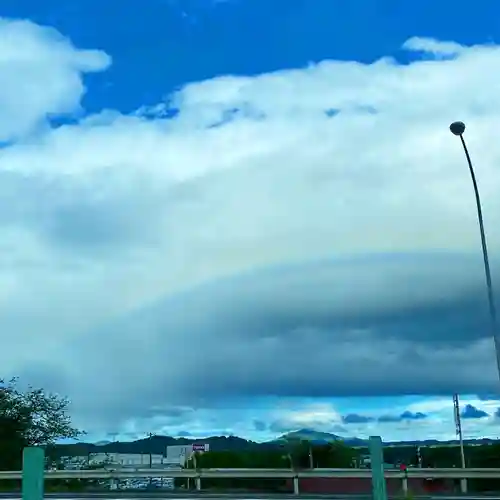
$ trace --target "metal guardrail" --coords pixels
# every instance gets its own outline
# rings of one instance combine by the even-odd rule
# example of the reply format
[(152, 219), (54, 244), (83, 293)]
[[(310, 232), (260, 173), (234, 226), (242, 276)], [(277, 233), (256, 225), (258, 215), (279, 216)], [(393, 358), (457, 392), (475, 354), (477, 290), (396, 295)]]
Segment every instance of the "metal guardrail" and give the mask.
[[(170, 469), (163, 468), (159, 469), (128, 469), (118, 468), (114, 470), (75, 470), (45, 471), (45, 479), (74, 479), (78, 478), (99, 479), (144, 478), (201, 478), (303, 478), (320, 477), (343, 478), (371, 478), (371, 469), (323, 469), (301, 470), (279, 469)], [(425, 469), (408, 469), (406, 473), (395, 469), (389, 469), (384, 472), (386, 478), (396, 478), (402, 480), (406, 478), (419, 478), (434, 479), (441, 478), (460, 479), (483, 478), (500, 478), (500, 468), (489, 469), (465, 468), (467, 469), (455, 468)], [(22, 479), (22, 471), (0, 471), (0, 479)]]

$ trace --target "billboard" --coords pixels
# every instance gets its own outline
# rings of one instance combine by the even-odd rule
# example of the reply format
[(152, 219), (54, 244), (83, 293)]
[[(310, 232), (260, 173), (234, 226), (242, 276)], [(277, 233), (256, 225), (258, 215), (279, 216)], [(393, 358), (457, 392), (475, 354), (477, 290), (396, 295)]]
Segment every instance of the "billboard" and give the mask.
[(192, 446), (193, 453), (194, 452), (202, 452), (207, 451), (208, 446), (206, 444), (202, 443), (194, 443)]

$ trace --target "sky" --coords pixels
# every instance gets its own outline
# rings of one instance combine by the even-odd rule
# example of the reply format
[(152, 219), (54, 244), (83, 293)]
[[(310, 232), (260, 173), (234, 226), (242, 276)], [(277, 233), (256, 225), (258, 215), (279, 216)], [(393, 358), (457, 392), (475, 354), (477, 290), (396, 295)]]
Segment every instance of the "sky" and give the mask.
[(329, 0), (107, 0), (3, 0), (0, 23), (0, 364), (3, 377), (19, 376), (21, 382), (69, 396), (74, 423), (98, 440), (107, 436), (142, 437), (148, 432), (176, 435), (236, 434), (261, 441), (303, 427), (349, 436), (381, 435), (385, 440), (454, 438), (451, 394), (461, 393), (465, 438), (500, 435), (500, 391), (488, 314), (483, 265), (473, 190), (461, 144), (447, 129), (452, 121), (463, 120), (481, 192), (494, 284), (500, 294), (500, 147), (496, 141), (500, 111), (500, 34), (498, 1), (477, 0), (472, 10), (461, 1)]

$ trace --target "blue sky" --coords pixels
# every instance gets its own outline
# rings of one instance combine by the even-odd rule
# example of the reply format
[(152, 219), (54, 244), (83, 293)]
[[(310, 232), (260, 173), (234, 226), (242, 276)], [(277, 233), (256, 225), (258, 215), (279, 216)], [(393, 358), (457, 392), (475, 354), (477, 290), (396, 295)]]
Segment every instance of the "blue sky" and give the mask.
[(327, 59), (352, 60), (369, 63), (384, 56), (393, 55), (404, 61), (410, 58), (400, 50), (402, 44), (412, 36), (434, 37), (466, 44), (493, 42), (498, 35), (498, 27), (495, 21), (498, 10), (497, 2), (481, 0), (475, 9), (464, 9), (463, 4), (446, 0), (438, 3), (428, 0), (405, 6), (395, 0), (378, 2), (361, 0), (346, 2), (326, 0), (306, 1), (229, 0), (225, 1), (197, 0), (150, 0), (144, 4), (131, 1), (118, 2), (49, 0), (45, 2), (5, 0), (2, 11), (4, 17), (25, 18), (37, 23), (54, 27), (72, 40), (77, 47), (103, 49), (113, 57), (113, 65), (106, 73), (97, 75), (88, 82), (91, 91), (84, 97), (84, 105), (89, 112), (109, 108), (129, 112), (142, 106), (155, 104), (172, 91), (188, 82), (206, 80), (222, 74), (255, 75), (286, 68), (298, 68)]
[(498, 285), (500, 154), (494, 131), (500, 114), (496, 73), (500, 66), (498, 3), (479, 0), (472, 10), (459, 2), (252, 0), (44, 1), (4, 0), (0, 25), (0, 238), (0, 282), (4, 289), (0, 339), (10, 348), (0, 355), (6, 373), (69, 395), (77, 423), (100, 439), (110, 432), (138, 436), (150, 431), (177, 434), (236, 433), (262, 440), (304, 426), (348, 436), (381, 433), (384, 439), (453, 438), (451, 393), (462, 393), (469, 436), (497, 436), (497, 402), (474, 394), (498, 394), (473, 196), (459, 143), (447, 131), (450, 121), (464, 119), (481, 186), (495, 281)]

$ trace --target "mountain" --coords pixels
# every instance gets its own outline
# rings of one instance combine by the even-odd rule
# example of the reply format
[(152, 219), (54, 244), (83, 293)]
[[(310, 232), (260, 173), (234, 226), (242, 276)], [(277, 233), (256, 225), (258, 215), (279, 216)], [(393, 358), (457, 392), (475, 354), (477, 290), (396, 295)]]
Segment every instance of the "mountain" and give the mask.
[(297, 431), (289, 432), (280, 438), (288, 441), (293, 440), (304, 440), (319, 444), (324, 444), (332, 442), (342, 441), (342, 438), (334, 434), (312, 430), (313, 429), (301, 429)]
[[(110, 442), (63, 444), (54, 445), (54, 453), (60, 456), (85, 456), (92, 453), (155, 454), (164, 454), (167, 446), (182, 445), (187, 445), (195, 443), (208, 443), (211, 451), (238, 450), (275, 449), (293, 441), (302, 440), (309, 441), (314, 444), (323, 444), (340, 441), (349, 446), (360, 448), (368, 447), (368, 441), (354, 437), (350, 438), (343, 438), (334, 434), (316, 431), (309, 429), (302, 429), (285, 434), (279, 438), (268, 442), (260, 443), (234, 436), (214, 436), (198, 439), (178, 438), (157, 435), (147, 438), (129, 442), (114, 441)], [(385, 442), (384, 446), (393, 447), (416, 446), (455, 446), (459, 444), (457, 440), (448, 441), (427, 440), (423, 441), (391, 442)], [(470, 446), (490, 444), (498, 441), (490, 439), (473, 439), (464, 440), (464, 444)]]
[(167, 446), (186, 445), (197, 443), (208, 443), (211, 451), (234, 450), (244, 450), (260, 448), (267, 445), (255, 442), (234, 436), (215, 436), (199, 439), (178, 438), (156, 435), (148, 438), (127, 442), (121, 441), (109, 442), (105, 444), (97, 443), (89, 443), (81, 442), (73, 444), (60, 444), (54, 445), (55, 453), (60, 456), (84, 456), (95, 453), (147, 454), (145, 453), (160, 454), (164, 454)]
[(349, 446), (368, 446), (368, 441), (353, 437), (343, 438), (335, 434), (317, 431), (305, 428), (297, 431), (290, 432), (280, 437), (276, 442), (286, 442), (300, 440), (308, 441), (314, 444), (326, 444), (334, 442), (342, 442)]
[(65, 444), (55, 445), (58, 455), (74, 455), (83, 456), (93, 453), (109, 453), (142, 454), (146, 453), (163, 454), (167, 446), (184, 445), (203, 442), (209, 444), (210, 450), (214, 451), (231, 450), (271, 449), (279, 447), (286, 443), (299, 440), (309, 441), (314, 444), (324, 444), (337, 441), (341, 441), (350, 446), (367, 446), (367, 441), (355, 438), (342, 438), (334, 434), (316, 431), (309, 429), (302, 429), (284, 435), (277, 439), (268, 442), (260, 443), (234, 436), (213, 436), (199, 439), (177, 438), (156, 435), (152, 437), (129, 442), (118, 441), (108, 442)]

